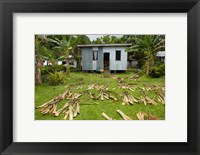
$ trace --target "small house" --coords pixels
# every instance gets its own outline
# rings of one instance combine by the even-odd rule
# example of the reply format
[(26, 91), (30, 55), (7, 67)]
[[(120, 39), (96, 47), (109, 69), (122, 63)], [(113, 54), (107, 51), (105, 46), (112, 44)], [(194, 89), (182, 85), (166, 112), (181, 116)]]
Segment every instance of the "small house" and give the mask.
[(125, 51), (127, 47), (131, 46), (131, 44), (90, 44), (86, 45), (78, 45), (78, 47), (82, 49), (82, 70), (85, 71), (97, 71), (103, 70), (109, 72), (123, 71), (127, 70), (127, 52)]
[[(72, 55), (70, 55), (68, 56), (69, 66), (76, 68), (77, 67), (77, 63), (76, 60), (74, 60)], [(67, 63), (66, 59), (62, 59), (64, 60), (60, 59), (62, 60), (58, 59), (57, 62), (58, 65), (66, 65)]]
[(156, 53), (156, 55), (157, 59), (165, 63), (165, 51), (160, 51)]

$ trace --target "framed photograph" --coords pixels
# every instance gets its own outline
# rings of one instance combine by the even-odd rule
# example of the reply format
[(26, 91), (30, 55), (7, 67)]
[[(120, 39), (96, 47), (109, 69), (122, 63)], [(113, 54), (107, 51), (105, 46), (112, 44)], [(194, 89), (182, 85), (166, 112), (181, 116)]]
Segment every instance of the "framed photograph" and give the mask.
[(34, 0), (0, 0), (0, 19), (1, 23), (0, 30), (0, 106), (1, 127), (0, 146), (2, 154), (83, 154), (87, 153), (112, 154), (199, 154), (200, 146), (199, 142), (200, 138), (199, 115), (200, 110), (198, 94), (199, 90), (199, 42), (199, 15), (200, 4), (198, 0), (189, 1), (183, 0), (172, 1), (168, 0), (160, 1), (112, 0), (108, 1), (98, 0), (91, 1), (49, 0), (38, 1)]

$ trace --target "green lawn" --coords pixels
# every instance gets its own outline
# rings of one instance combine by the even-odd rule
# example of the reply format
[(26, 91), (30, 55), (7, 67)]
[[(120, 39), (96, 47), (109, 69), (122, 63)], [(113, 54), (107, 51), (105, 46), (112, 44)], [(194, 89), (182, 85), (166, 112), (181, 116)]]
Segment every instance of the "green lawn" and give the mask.
[[(119, 84), (117, 80), (111, 77), (115, 76), (120, 77), (124, 77), (125, 81), (138, 87), (142, 87), (145, 85), (151, 85), (155, 84), (161, 86), (165, 86), (165, 77), (157, 78), (152, 78), (144, 76), (140, 77), (138, 81), (136, 81), (126, 78), (133, 75), (129, 73), (117, 74), (109, 74), (104, 76), (104, 74), (88, 73), (71, 73), (66, 82), (68, 84), (57, 86), (51, 86), (43, 84), (44, 85), (37, 85), (35, 88), (35, 107), (37, 107), (57, 96), (65, 91), (67, 86), (73, 84), (77, 83), (82, 82), (84, 87), (74, 91), (77, 92), (81, 92), (87, 89), (87, 86), (91, 83), (105, 84), (109, 84), (109, 90), (116, 92), (119, 95), (117, 96), (118, 100), (117, 101), (107, 100), (100, 101), (102, 100), (95, 100), (91, 99), (89, 95), (86, 94), (80, 97), (80, 114), (73, 120), (105, 120), (105, 118), (101, 115), (103, 112), (114, 119), (118, 120), (122, 120), (122, 117), (115, 111), (119, 109), (124, 112), (128, 116), (137, 121), (136, 113), (140, 112), (140, 111), (148, 113), (161, 119), (165, 119), (165, 106), (161, 104), (155, 105), (151, 105), (149, 104), (145, 105), (141, 103), (137, 104), (129, 105), (122, 105), (122, 101), (120, 95), (122, 92), (127, 91), (135, 97), (140, 98), (141, 94), (139, 89), (133, 91), (121, 89), (118, 88)], [(63, 120), (64, 114), (60, 114), (58, 117), (52, 116), (54, 115), (48, 114), (44, 115), (40, 113), (38, 109), (35, 108), (35, 120)], [(62, 100), (58, 105), (57, 109), (61, 108), (65, 104), (67, 100)], [(154, 92), (148, 91), (147, 95), (151, 97), (155, 96)], [(91, 90), (92, 93), (98, 94), (99, 90)]]

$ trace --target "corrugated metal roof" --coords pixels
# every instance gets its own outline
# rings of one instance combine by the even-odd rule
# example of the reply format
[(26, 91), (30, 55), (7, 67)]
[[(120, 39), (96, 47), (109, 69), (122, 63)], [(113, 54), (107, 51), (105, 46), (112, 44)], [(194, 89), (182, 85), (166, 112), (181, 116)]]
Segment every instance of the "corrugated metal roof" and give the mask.
[(127, 47), (133, 45), (131, 44), (85, 44), (83, 45), (77, 45), (77, 47), (82, 47), (80, 48), (85, 47)]

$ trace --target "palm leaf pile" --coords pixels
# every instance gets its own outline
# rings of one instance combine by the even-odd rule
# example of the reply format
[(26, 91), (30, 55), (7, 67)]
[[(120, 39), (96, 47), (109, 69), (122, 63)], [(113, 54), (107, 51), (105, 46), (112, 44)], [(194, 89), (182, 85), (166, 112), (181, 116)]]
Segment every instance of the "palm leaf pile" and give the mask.
[[(66, 114), (65, 115), (64, 119), (70, 118), (68, 119), (72, 120), (74, 116), (75, 118), (80, 112), (80, 107), (79, 103), (80, 99), (78, 98), (83, 94), (79, 93), (72, 93), (71, 90), (67, 90), (62, 94), (60, 94), (54, 98), (38, 107), (40, 112), (43, 114), (47, 114), (47, 113), (55, 115), (53, 116), (58, 116), (62, 113)], [(69, 99), (72, 101), (66, 102), (66, 103), (61, 109), (57, 110), (57, 105), (61, 100), (65, 100), (63, 99)]]
[(108, 90), (108, 86), (110, 86), (108, 84), (102, 85), (100, 85), (96, 83), (90, 83), (92, 84), (88, 85), (88, 90), (97, 89), (103, 89)]
[(113, 94), (109, 93), (110, 92), (103, 89), (100, 89), (99, 92), (99, 96), (97, 98), (101, 100), (108, 99), (106, 100), (112, 99), (110, 100), (115, 100), (116, 102), (117, 98), (115, 97), (111, 95)]
[(147, 113), (143, 112), (141, 112), (141, 111), (136, 114), (136, 115), (139, 120), (159, 120), (159, 118)]
[(59, 116), (62, 112), (64, 115), (64, 119), (67, 120), (65, 119), (73, 120), (73, 118), (77, 116), (79, 113), (80, 115), (80, 103), (79, 105), (80, 99), (77, 97), (80, 97), (80, 95), (76, 94), (70, 102), (66, 102), (66, 104), (55, 113), (55, 116)]
[(133, 86), (128, 84), (129, 83), (124, 82), (120, 84), (119, 87), (121, 89), (129, 89), (129, 90), (133, 91), (137, 88)]
[(138, 75), (135, 75), (128, 77), (128, 79), (136, 81), (139, 81), (137, 80), (141, 77)]
[[(81, 82), (80, 82), (75, 84), (67, 86), (66, 85), (67, 89), (63, 94), (60, 94), (54, 98), (38, 107), (40, 112), (44, 115), (49, 113), (57, 117), (61, 114), (65, 114), (63, 119), (67, 119), (72, 120), (79, 114), (80, 114), (80, 97), (85, 94), (88, 94), (91, 99), (96, 100), (110, 100), (117, 101), (118, 99), (118, 94), (113, 91), (108, 90), (109, 88), (109, 84), (101, 85), (97, 83), (91, 83), (87, 86), (82, 85), (85, 83)], [(120, 89), (127, 89), (131, 91), (133, 91), (139, 87), (141, 95), (140, 99), (137, 98), (127, 91), (122, 92), (120, 96), (122, 100), (122, 105), (132, 105), (136, 103), (143, 103), (146, 105), (148, 104), (153, 105), (157, 105), (158, 103), (165, 104), (164, 87), (162, 87), (155, 85), (144, 85), (144, 87), (141, 87), (133, 86), (124, 81), (124, 78), (115, 78), (118, 80)], [(160, 119), (156, 117), (144, 112), (138, 112), (136, 115), (139, 120), (155, 120)], [(125, 114), (120, 110), (116, 110), (124, 120), (132, 120), (132, 118), (131, 118)], [(57, 110), (57, 106), (60, 101), (65, 100), (63, 99), (67, 99), (70, 100), (66, 102), (61, 108)], [(147, 94), (148, 90), (154, 92), (155, 96), (154, 98), (149, 97)], [(102, 116), (108, 120), (113, 120), (113, 118), (102, 112)], [(84, 91), (77, 93), (73, 91), (84, 87), (88, 88)], [(91, 92), (92, 89), (98, 90), (98, 94)], [(138, 77), (133, 77), (136, 78)]]
[(165, 98), (164, 93), (160, 92), (155, 91), (157, 92), (155, 92), (156, 94), (157, 99), (161, 104), (165, 105)]
[(40, 110), (39, 111), (43, 114), (52, 113), (52, 114), (56, 112), (57, 104), (58, 103), (62, 100), (63, 100), (62, 95), (63, 94), (59, 94), (59, 95), (47, 102), (36, 108), (40, 108)]
[(141, 94), (142, 94), (141, 98), (139, 102), (142, 103), (144, 103), (146, 106), (148, 104), (157, 105), (157, 102), (149, 97), (149, 95), (148, 97), (144, 91), (142, 91)]
[[(150, 114), (143, 112), (142, 113), (141, 111), (136, 114), (136, 115), (139, 121), (140, 120), (159, 120), (161, 119)], [(118, 112), (120, 116), (125, 120), (134, 120), (132, 118), (128, 116), (123, 112), (120, 110), (116, 110), (117, 114)], [(108, 116), (107, 114), (103, 112), (102, 115), (105, 119), (110, 120), (115, 120), (113, 118)]]
[(124, 82), (124, 78), (116, 77), (113, 78), (115, 79), (120, 83)]
[(84, 85), (84, 82), (79, 82), (77, 83), (65, 86), (65, 88), (74, 89), (80, 89), (84, 87), (83, 83)]
[(131, 96), (128, 92), (124, 92), (121, 94), (122, 102), (123, 100), (122, 105), (131, 105), (129, 104), (133, 105), (134, 103), (138, 103), (138, 101), (132, 94)]

